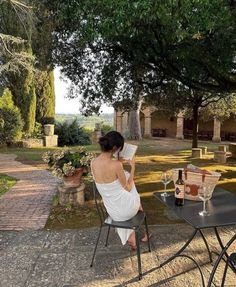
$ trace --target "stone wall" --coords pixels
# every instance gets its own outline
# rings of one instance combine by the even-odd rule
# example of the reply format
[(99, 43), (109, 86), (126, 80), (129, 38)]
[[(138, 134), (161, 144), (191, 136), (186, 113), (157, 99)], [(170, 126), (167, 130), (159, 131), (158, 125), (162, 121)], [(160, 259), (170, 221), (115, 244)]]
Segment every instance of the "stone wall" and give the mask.
[(43, 139), (42, 139), (31, 138), (27, 139), (20, 141), (20, 145), (24, 148), (39, 148), (44, 146)]
[(177, 125), (176, 118), (172, 118), (169, 116), (165, 116), (161, 114), (158, 114), (158, 111), (157, 111), (151, 114), (151, 129), (158, 129), (156, 128), (162, 129), (166, 129), (166, 136), (169, 137), (175, 137), (176, 135), (176, 127)]

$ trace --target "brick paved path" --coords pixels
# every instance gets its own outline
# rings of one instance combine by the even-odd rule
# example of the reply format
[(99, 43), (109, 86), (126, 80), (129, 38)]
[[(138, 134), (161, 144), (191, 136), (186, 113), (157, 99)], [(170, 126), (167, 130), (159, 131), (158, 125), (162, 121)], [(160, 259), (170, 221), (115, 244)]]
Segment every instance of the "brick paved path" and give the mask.
[(44, 227), (48, 217), (51, 205), (52, 198), (56, 191), (57, 180), (47, 171), (33, 166), (23, 164), (19, 162), (15, 161), (16, 155), (0, 154), (0, 172), (19, 179), (19, 181), (14, 185), (12, 189), (2, 196), (0, 198), (0, 230), (13, 230), (36, 229), (40, 229)]

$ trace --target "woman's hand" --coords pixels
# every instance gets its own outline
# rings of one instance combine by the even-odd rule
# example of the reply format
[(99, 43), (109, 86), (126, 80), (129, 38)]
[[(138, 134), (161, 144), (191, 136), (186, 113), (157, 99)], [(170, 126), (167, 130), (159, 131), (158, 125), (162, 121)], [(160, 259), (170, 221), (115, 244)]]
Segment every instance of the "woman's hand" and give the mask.
[(118, 160), (118, 161), (122, 163), (125, 163), (126, 161), (124, 158), (120, 157), (116, 159)]
[(132, 160), (128, 160), (128, 164), (132, 167), (135, 167), (135, 157), (133, 157)]

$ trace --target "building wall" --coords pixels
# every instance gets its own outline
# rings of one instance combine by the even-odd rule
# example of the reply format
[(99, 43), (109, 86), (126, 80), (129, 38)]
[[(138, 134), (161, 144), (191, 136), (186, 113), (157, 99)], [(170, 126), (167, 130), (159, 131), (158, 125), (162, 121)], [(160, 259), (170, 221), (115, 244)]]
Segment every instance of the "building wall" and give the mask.
[(212, 121), (208, 121), (206, 122), (200, 121), (199, 123), (198, 130), (201, 131), (213, 131), (214, 123), (213, 119)]
[(164, 114), (157, 111), (156, 111), (151, 114), (151, 129), (166, 129), (166, 136), (169, 137), (175, 137), (176, 135), (176, 127), (177, 125), (176, 118), (164, 115)]
[(229, 119), (224, 121), (221, 125), (221, 131), (228, 132), (236, 132), (236, 120), (235, 120), (232, 118)]

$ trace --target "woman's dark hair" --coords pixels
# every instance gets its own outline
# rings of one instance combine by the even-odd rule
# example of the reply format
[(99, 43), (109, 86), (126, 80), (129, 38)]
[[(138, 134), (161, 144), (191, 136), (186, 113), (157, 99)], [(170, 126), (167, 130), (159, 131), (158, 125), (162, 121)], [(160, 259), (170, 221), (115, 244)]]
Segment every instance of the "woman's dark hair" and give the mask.
[(110, 131), (105, 135), (100, 138), (99, 141), (100, 146), (102, 151), (105, 152), (111, 151), (115, 146), (116, 150), (120, 148), (121, 151), (124, 145), (124, 139), (122, 135), (119, 132), (115, 131)]

